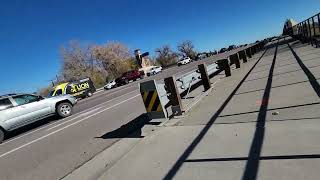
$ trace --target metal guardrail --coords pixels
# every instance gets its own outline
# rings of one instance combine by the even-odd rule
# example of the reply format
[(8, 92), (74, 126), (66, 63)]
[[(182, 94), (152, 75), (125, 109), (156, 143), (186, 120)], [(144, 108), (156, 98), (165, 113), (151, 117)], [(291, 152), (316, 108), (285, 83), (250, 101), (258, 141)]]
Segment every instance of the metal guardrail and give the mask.
[(320, 13), (319, 13), (315, 15), (291, 27), (290, 28), (289, 22), (286, 22), (283, 32), (284, 35), (289, 35), (304, 42), (311, 42), (312, 46), (314, 44), (317, 46), (315, 47), (319, 47), (320, 35)]
[[(180, 94), (184, 92), (184, 91), (188, 91), (191, 87), (192, 86), (198, 83), (203, 79), (201, 79), (201, 75), (199, 71), (200, 70), (194, 70), (194, 71), (186, 73), (176, 80), (177, 86)], [(209, 76), (210, 76), (219, 70), (216, 68), (219, 66), (216, 64), (212, 64), (207, 66), (207, 72)]]
[[(218, 60), (219, 65), (215, 63), (208, 65), (202, 64), (198, 65), (198, 68), (182, 75), (177, 78), (171, 77), (164, 79), (164, 84), (162, 81), (154, 82), (162, 107), (166, 114), (166, 117), (169, 117), (181, 114), (183, 112), (182, 108), (181, 99), (183, 97), (188, 97), (189, 93), (200, 86), (203, 86), (205, 91), (211, 88), (210, 78), (211, 78), (222, 71), (225, 71), (226, 76), (230, 76), (230, 65), (234, 65), (238, 68), (240, 68), (240, 60), (242, 59), (244, 64), (247, 62), (247, 58), (251, 58), (253, 54), (262, 49), (265, 44), (265, 41), (255, 43), (251, 44), (245, 47), (239, 48), (236, 50), (230, 51), (227, 55), (227, 59), (221, 60), (223, 61)], [(168, 108), (171, 107), (171, 115), (169, 115)]]

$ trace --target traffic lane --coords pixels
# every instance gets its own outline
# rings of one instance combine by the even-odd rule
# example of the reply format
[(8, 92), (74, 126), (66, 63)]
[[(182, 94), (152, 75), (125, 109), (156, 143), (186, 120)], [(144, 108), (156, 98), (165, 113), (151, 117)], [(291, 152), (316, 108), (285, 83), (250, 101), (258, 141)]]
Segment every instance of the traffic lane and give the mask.
[(18, 129), (7, 133), (7, 136), (3, 144), (19, 139), (25, 136), (31, 136), (31, 134), (35, 133), (38, 131), (40, 131), (45, 128), (50, 128), (51, 125), (54, 125), (61, 122), (62, 121), (67, 121), (68, 118), (73, 118), (82, 112), (87, 112), (92, 110), (102, 104), (106, 102), (112, 101), (114, 99), (135, 91), (138, 90), (138, 83), (132, 83), (127, 86), (122, 86), (118, 88), (120, 89), (115, 89), (112, 91), (105, 91), (104, 93), (96, 94), (95, 96), (81, 100), (74, 106), (73, 115), (70, 117), (64, 119), (60, 119), (55, 116), (46, 118), (42, 120), (33, 123)]
[(82, 118), (91, 118), (90, 115), (99, 112), (104, 109), (107, 108), (112, 108), (116, 107), (121, 106), (122, 103), (127, 103), (125, 102), (129, 99), (136, 98), (140, 95), (138, 91), (134, 91), (115, 98), (111, 100), (105, 102), (92, 108), (87, 110), (80, 113), (78, 113), (66, 118), (53, 121), (52, 122), (51, 124), (47, 124), (26, 133), (3, 142), (0, 146), (0, 157), (5, 153), (9, 152), (9, 151), (22, 145), (30, 142), (36, 139), (44, 136), (50, 133), (54, 130), (59, 128), (60, 127), (64, 127), (68, 126), (73, 123)]
[(136, 84), (129, 84), (129, 85), (120, 89), (108, 92), (109, 91), (107, 91), (103, 93), (94, 95), (95, 96), (90, 97), (90, 99), (84, 99), (84, 101), (79, 101), (74, 107), (74, 113), (77, 113), (86, 110), (90, 108), (98, 105), (102, 103), (124, 94), (132, 92), (138, 89), (138, 85)]
[(61, 178), (76, 168), (92, 158), (97, 154), (105, 149), (121, 138), (121, 136), (113, 138), (109, 137), (99, 138), (107, 133), (119, 128), (120, 126), (129, 122), (145, 112), (144, 106), (140, 96), (136, 96), (122, 104), (113, 108), (111, 103), (105, 108), (98, 111), (104, 111), (97, 114), (88, 114), (89, 118), (85, 119), (85, 117), (77, 119), (70, 124), (67, 124), (62, 127), (58, 127), (50, 130), (48, 134), (32, 141), (33, 143), (24, 146), (24, 144), (20, 144), (17, 150), (3, 156), (3, 150), (9, 151), (13, 148), (7, 149), (1, 146), (0, 165), (0, 172), (3, 179), (57, 179)]
[(117, 87), (112, 89), (107, 90), (103, 90), (99, 92), (94, 94), (93, 96), (85, 98), (86, 99), (81, 99), (78, 101), (78, 105), (79, 104), (89, 101), (94, 101), (96, 99), (101, 97), (102, 96), (113, 94), (120, 91), (124, 91), (124, 93), (125, 93), (129, 92), (128, 88), (132, 87), (129, 85), (133, 85), (135, 83), (130, 83), (130, 84), (122, 86)]
[[(130, 86), (125, 88), (120, 91), (116, 91), (112, 93), (106, 93), (100, 94), (97, 98), (89, 99), (85, 101), (79, 101), (74, 107), (72, 116), (67, 118), (72, 118), (76, 116), (78, 113), (83, 112), (89, 111), (102, 104), (109, 101), (112, 101), (113, 98), (117, 98), (127, 94), (128, 93), (133, 92), (139, 88), (132, 87)], [(55, 116), (52, 116), (39, 121), (33, 123), (15, 130), (7, 133), (4, 143), (11, 141), (22, 136), (25, 136), (35, 132), (53, 124), (61, 122), (62, 119), (59, 118)]]

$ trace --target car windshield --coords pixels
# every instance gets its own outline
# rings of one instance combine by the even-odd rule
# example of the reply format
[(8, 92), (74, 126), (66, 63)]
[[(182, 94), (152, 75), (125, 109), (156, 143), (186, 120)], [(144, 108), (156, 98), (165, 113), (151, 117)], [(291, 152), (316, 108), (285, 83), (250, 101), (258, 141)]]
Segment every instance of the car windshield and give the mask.
[(11, 102), (8, 98), (4, 98), (6, 99), (0, 99), (0, 111), (6, 109), (7, 109), (13, 106)]
[(47, 97), (52, 97), (54, 93), (54, 90), (50, 91)]

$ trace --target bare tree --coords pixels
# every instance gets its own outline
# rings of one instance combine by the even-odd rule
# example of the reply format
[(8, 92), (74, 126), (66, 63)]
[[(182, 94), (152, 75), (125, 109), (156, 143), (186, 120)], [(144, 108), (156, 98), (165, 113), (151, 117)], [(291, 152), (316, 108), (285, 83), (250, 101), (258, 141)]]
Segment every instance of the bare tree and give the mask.
[(185, 41), (184, 41), (180, 43), (179, 43), (177, 47), (179, 52), (180, 52), (180, 55), (187, 57), (189, 57), (193, 59), (195, 58), (197, 53), (196, 52), (194, 49), (194, 46), (192, 42), (193, 41), (187, 40)]
[(125, 72), (131, 69), (135, 68), (135, 62), (133, 57), (130, 52), (129, 48), (123, 44), (118, 42), (110, 42), (103, 46), (94, 46), (92, 49), (93, 54), (103, 68), (107, 71), (110, 76), (116, 77)]
[(51, 90), (51, 86), (48, 86), (40, 89), (38, 89), (37, 94), (38, 94), (45, 97), (48, 96), (48, 95)]
[[(67, 81), (78, 80), (79, 78), (90, 77), (98, 87), (104, 84), (104, 80), (107, 74), (106, 73), (103, 69), (98, 66), (98, 63), (94, 56), (92, 52), (92, 47), (90, 46), (81, 46), (81, 44), (77, 41), (71, 41), (68, 45), (67, 47), (62, 47), (61, 49), (62, 63), (62, 68), (60, 72), (60, 77), (61, 81)], [(101, 79), (103, 79), (103, 82), (101, 82)]]
[(70, 80), (80, 76), (80, 77), (86, 75), (89, 69), (89, 65), (87, 62), (88, 58), (88, 54), (87, 49), (85, 49), (81, 47), (79, 42), (77, 41), (71, 41), (68, 45), (67, 47), (62, 47), (60, 51), (61, 51), (62, 61), (62, 69), (61, 74), (63, 79), (66, 80)]
[(172, 51), (172, 50), (169, 45), (165, 45), (161, 47), (156, 49), (155, 52), (157, 53), (156, 60), (159, 64), (163, 66), (167, 66), (173, 64), (177, 62), (177, 57), (178, 57), (176, 53)]

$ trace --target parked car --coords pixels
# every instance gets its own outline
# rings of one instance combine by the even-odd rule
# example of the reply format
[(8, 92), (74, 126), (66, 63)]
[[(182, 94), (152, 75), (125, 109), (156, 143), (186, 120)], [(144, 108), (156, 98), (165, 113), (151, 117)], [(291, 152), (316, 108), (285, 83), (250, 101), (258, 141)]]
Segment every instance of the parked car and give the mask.
[(238, 47), (234, 45), (230, 45), (228, 48), (228, 51), (232, 50), (237, 48)]
[(96, 89), (91, 79), (89, 78), (85, 78), (77, 81), (63, 83), (56, 86), (55, 86), (49, 94), (48, 96), (50, 97), (64, 95), (69, 94), (77, 98), (82, 98), (91, 97), (96, 90)]
[(200, 60), (205, 59), (207, 56), (208, 58), (207, 53), (205, 53), (199, 54), (201, 53), (197, 54), (197, 58), (195, 59)]
[(134, 81), (139, 79), (143, 79), (144, 77), (144, 71), (143, 71), (134, 70), (130, 71), (123, 73), (121, 77), (117, 78), (115, 81), (118, 87), (119, 86), (124, 85), (129, 83), (130, 81)]
[(178, 61), (177, 65), (179, 66), (187, 64), (191, 62), (192, 61), (189, 57), (186, 57), (182, 58), (182, 59)]
[(31, 94), (10, 94), (6, 95), (0, 96), (0, 143), (4, 140), (6, 133), (34, 122), (50, 116), (57, 115), (62, 118), (72, 115), (73, 107), (77, 102), (76, 98), (70, 95), (65, 95), (48, 98), (43, 98), (43, 97)]
[(115, 81), (116, 80), (111, 80), (113, 81), (108, 82), (104, 87), (105, 90), (107, 90), (117, 87), (117, 85)]
[(148, 76), (154, 75), (160, 73), (162, 71), (162, 67), (160, 66), (156, 66), (152, 67), (148, 70), (147, 75)]
[(219, 52), (219, 53), (223, 53), (227, 51), (227, 48), (221, 48)]

